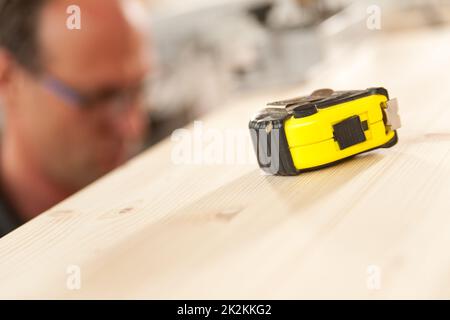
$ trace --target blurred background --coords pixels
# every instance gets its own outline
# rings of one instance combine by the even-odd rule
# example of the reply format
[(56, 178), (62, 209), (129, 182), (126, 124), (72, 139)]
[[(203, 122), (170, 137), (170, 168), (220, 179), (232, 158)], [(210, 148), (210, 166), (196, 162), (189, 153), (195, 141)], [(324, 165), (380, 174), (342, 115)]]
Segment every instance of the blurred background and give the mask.
[[(136, 7), (135, 14), (148, 23), (148, 36), (154, 44), (154, 69), (150, 103), (152, 107), (152, 134), (150, 144), (157, 142), (171, 133), (174, 128), (180, 127), (198, 117), (225, 105), (227, 101), (236, 97), (260, 91), (301, 84), (318, 65), (335, 50), (352, 51), (360, 43), (371, 37), (376, 37), (378, 33), (410, 32), (416, 29), (437, 28), (450, 22), (450, 1), (417, 0), (379, 1), (323, 0), (142, 0), (140, 4), (144, 6), (148, 18), (143, 17), (143, 11)], [(375, 20), (379, 14), (382, 19), (380, 23)]]

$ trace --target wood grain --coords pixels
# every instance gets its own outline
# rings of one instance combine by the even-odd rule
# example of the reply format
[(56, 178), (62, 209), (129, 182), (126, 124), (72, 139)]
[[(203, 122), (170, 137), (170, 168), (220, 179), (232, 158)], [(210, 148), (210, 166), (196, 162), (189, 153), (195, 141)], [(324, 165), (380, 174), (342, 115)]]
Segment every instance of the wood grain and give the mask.
[[(262, 175), (255, 164), (175, 165), (171, 159), (174, 143), (169, 139), (149, 150), (119, 169), (0, 240), (0, 298), (366, 298), (450, 298), (450, 92), (447, 87), (450, 82), (450, 28), (440, 28), (373, 36), (350, 49), (332, 50), (325, 63), (311, 73), (308, 82), (293, 88), (256, 95), (233, 103), (203, 120), (204, 127), (225, 130), (229, 128), (246, 128), (249, 117), (268, 101), (308, 93), (317, 88), (354, 89), (382, 85), (399, 99), (403, 124), (398, 145), (391, 149), (375, 151), (334, 167), (293, 177), (275, 177)], [(81, 290), (69, 290), (66, 285), (69, 265), (78, 265), (81, 271)], [(374, 290), (367, 284), (371, 265), (381, 270), (379, 289)]]

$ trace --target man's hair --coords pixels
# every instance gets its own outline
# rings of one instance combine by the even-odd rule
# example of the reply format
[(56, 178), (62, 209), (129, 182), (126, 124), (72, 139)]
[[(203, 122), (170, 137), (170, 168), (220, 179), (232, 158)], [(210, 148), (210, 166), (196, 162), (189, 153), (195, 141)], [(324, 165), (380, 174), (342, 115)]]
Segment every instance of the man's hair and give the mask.
[(6, 49), (22, 66), (33, 72), (37, 72), (41, 69), (39, 46), (37, 36), (37, 32), (40, 13), (43, 6), (48, 0), (0, 0), (0, 48)]

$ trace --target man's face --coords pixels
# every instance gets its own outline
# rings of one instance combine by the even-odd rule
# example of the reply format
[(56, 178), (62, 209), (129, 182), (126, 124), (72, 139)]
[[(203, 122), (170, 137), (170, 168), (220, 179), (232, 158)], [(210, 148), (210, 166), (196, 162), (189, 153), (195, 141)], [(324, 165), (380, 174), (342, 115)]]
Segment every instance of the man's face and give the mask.
[(47, 77), (53, 77), (81, 93), (88, 95), (114, 90), (119, 91), (135, 87), (145, 79), (148, 69), (140, 37), (125, 20), (116, 2), (109, 0), (83, 1), (79, 0), (81, 11), (81, 30), (70, 30), (66, 28), (66, 1), (52, 1), (43, 9), (39, 30), (39, 40), (43, 70), (37, 76), (24, 70), (16, 78), (14, 101), (14, 120), (26, 147), (34, 154), (45, 172), (62, 184), (72, 188), (81, 188), (122, 163), (139, 147), (145, 134), (146, 122), (141, 99), (132, 99), (118, 109), (108, 101), (82, 107), (65, 99), (44, 85), (43, 80)]

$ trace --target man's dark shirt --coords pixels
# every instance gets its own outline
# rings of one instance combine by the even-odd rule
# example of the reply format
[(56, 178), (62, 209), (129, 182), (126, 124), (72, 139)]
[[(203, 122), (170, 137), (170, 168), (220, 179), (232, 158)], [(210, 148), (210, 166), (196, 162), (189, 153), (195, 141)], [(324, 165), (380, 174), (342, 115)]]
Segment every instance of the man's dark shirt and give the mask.
[(21, 224), (14, 211), (9, 204), (4, 194), (0, 188), (0, 238), (12, 231), (16, 228)]

